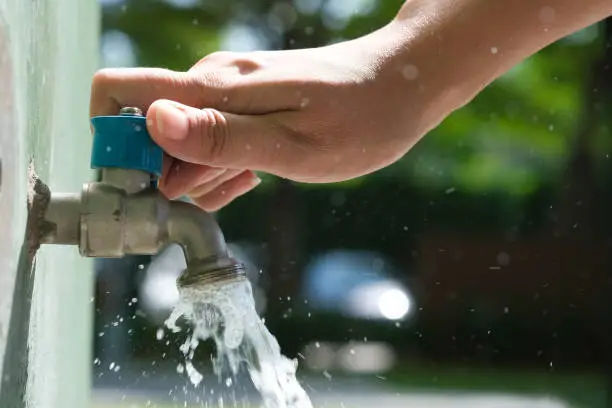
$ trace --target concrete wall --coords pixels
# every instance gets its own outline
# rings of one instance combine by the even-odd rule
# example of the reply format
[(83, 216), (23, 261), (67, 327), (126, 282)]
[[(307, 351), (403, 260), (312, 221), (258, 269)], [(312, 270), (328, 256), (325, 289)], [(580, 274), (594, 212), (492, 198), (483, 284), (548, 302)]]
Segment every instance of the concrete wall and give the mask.
[(98, 7), (95, 0), (0, 0), (0, 346), (0, 407), (13, 408), (26, 407), (47, 408), (68, 407), (83, 408), (89, 405), (89, 376), (90, 368), (92, 274), (90, 262), (80, 257), (76, 248), (44, 248), (38, 252), (34, 268), (23, 250), (27, 218), (28, 164), (32, 160), (35, 170), (53, 191), (76, 191), (92, 176), (88, 166), (90, 139), (88, 116), (89, 86), (92, 74), (97, 67), (98, 49)]

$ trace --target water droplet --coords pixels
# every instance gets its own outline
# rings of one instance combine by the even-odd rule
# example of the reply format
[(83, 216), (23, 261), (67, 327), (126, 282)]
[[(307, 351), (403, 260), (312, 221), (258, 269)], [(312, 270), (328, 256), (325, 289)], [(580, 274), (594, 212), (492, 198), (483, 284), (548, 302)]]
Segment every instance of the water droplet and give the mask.
[(112, 361), (109, 365), (109, 370), (113, 370), (115, 366), (115, 363), (113, 362)]
[(112, 150), (111, 146), (107, 146), (106, 149), (107, 152), (111, 152)]
[(490, 52), (493, 54), (497, 54), (499, 50), (498, 49), (497, 47), (491, 47)]
[(136, 132), (138, 132), (142, 131), (142, 126), (138, 125), (134, 125), (136, 126), (134, 128)]
[(228, 377), (225, 382), (226, 387), (230, 388), (231, 387), (233, 383), (232, 382), (232, 378), (230, 378)]
[(161, 341), (164, 337), (165, 334), (163, 329), (162, 328), (158, 328), (158, 330), (156, 332), (156, 339), (159, 341)]
[(553, 131), (554, 130), (554, 126), (555, 125), (551, 124), (548, 126), (548, 130), (550, 131)]
[(300, 106), (302, 108), (304, 108), (308, 106), (310, 102), (309, 98), (304, 97), (304, 98), (301, 99)]
[(245, 150), (251, 150), (251, 148), (252, 148), (250, 144), (246, 144), (245, 148), (247, 149)]
[(176, 368), (176, 372), (180, 374), (183, 374), (185, 370), (184, 366), (183, 365), (179, 363)]
[(445, 193), (448, 194), (450, 194), (456, 191), (456, 188), (455, 187), (451, 187), (447, 189), (446, 189)]
[(410, 64), (406, 64), (402, 69), (402, 73), (403, 77), (407, 80), (414, 80), (418, 77), (419, 73), (418, 68), (414, 65)]

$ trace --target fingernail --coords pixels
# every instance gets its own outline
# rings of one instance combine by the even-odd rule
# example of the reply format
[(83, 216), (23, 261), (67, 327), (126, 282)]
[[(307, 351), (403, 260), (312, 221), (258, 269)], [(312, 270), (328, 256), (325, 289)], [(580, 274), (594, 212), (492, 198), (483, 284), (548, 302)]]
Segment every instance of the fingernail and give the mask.
[(256, 176), (251, 179), (251, 183), (250, 183), (253, 188), (260, 184), (263, 181), (258, 177)]
[(157, 129), (161, 136), (173, 140), (182, 140), (187, 136), (188, 130), (188, 122), (187, 117), (184, 112), (173, 105), (169, 103), (165, 103), (157, 109), (155, 118)]

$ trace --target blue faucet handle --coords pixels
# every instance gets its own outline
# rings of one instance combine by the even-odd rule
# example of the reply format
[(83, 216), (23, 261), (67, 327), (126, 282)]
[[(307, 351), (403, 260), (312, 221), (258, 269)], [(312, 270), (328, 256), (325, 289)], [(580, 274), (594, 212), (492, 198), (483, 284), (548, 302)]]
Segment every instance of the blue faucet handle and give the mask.
[(146, 127), (146, 118), (137, 113), (123, 113), (116, 116), (100, 116), (90, 119), (94, 129), (93, 143), (91, 154), (91, 169), (108, 168), (118, 168), (138, 170), (146, 172), (158, 177), (162, 175), (163, 151), (151, 138)]

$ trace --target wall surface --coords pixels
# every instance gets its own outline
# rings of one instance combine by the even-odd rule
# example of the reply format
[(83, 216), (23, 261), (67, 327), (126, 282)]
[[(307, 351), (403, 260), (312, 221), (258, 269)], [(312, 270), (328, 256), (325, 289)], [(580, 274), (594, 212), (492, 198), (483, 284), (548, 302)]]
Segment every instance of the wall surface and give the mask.
[(90, 262), (80, 257), (76, 248), (42, 248), (38, 253), (33, 268), (24, 248), (27, 221), (28, 167), (31, 159), (37, 175), (54, 191), (79, 191), (83, 182), (92, 178), (88, 165), (90, 141), (88, 117), (88, 98), (91, 77), (97, 65), (98, 51), (98, 7), (95, 0), (0, 0), (0, 371), (0, 407), (13, 408), (27, 407), (46, 408), (68, 407), (83, 408), (89, 405), (89, 377), (90, 367), (92, 274)]

